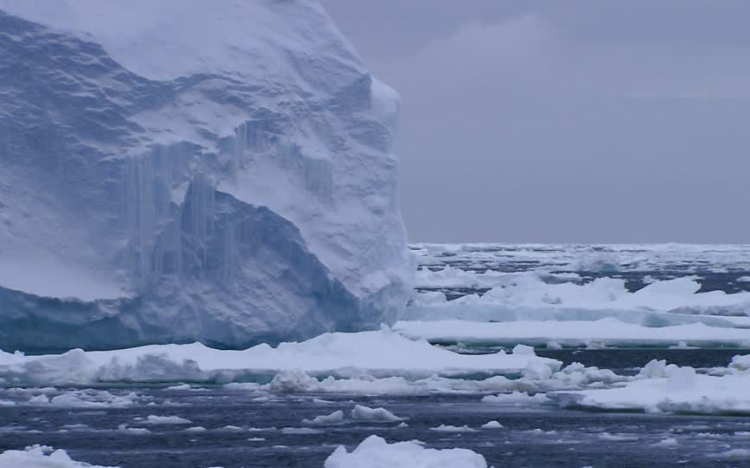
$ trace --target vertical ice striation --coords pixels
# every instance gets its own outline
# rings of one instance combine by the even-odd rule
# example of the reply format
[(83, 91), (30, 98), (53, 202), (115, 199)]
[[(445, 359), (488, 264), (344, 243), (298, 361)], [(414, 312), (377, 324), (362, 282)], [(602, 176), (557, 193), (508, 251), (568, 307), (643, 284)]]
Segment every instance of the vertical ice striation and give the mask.
[(218, 3), (206, 0), (56, 1), (0, 0), (0, 246), (0, 349), (109, 348), (147, 343), (200, 341), (221, 347), (239, 347), (262, 341), (303, 339), (324, 331), (373, 328), (395, 319), (410, 293), (413, 268), (396, 196), (397, 161), (393, 149), (399, 96), (375, 79), (315, 0), (229, 0)]

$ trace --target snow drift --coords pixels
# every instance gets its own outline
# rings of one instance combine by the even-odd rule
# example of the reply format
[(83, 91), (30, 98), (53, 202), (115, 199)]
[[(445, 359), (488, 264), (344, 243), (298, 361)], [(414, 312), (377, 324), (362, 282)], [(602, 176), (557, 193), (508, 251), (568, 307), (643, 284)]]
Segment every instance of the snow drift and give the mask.
[(396, 157), (392, 151), (399, 96), (374, 78), (316, 1), (216, 1), (188, 0), (105, 2), (94, 0), (43, 2), (0, 0), (0, 96), (0, 343), (4, 349), (66, 350), (75, 347), (110, 349), (152, 343), (201, 341), (212, 346), (237, 348), (264, 341), (301, 340), (322, 332), (366, 329), (394, 321), (410, 293), (413, 265), (405, 245), (405, 233), (396, 197)]

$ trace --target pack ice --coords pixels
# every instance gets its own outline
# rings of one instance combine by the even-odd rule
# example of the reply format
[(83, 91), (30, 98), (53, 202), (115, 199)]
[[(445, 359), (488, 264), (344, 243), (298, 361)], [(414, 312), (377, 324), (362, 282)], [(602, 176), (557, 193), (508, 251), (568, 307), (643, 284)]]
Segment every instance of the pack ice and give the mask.
[(373, 77), (318, 3), (310, 0), (273, 1), (133, 0), (126, 2), (0, 0), (0, 280), (0, 343), (3, 349), (117, 348), (152, 343), (200, 341), (217, 347), (242, 347), (263, 341), (301, 340), (322, 332), (369, 329), (395, 320), (411, 289), (413, 267), (396, 198), (396, 160), (393, 144), (399, 96)]

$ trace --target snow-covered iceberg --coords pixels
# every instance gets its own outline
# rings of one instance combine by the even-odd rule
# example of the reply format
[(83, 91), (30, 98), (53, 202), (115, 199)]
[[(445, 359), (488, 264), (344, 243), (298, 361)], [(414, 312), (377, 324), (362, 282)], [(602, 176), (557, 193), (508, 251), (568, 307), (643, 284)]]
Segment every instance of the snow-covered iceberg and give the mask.
[(25, 1), (0, 0), (0, 215), (0, 348), (11, 349), (119, 348), (143, 344), (200, 341), (214, 346), (239, 348), (263, 341), (301, 340), (322, 332), (366, 329), (393, 322), (410, 294), (413, 270), (396, 195), (397, 160), (392, 149), (398, 109), (398, 94), (373, 78), (316, 0), (213, 2), (202, 0), (103, 2), (96, 0)]

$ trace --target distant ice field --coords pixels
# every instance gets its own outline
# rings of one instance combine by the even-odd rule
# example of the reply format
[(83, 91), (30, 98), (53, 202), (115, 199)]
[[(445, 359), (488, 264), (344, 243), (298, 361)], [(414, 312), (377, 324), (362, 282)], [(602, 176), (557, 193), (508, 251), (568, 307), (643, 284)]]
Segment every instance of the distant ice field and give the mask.
[(679, 244), (605, 245), (416, 244), (411, 247), (419, 262), (415, 292), (396, 330), (412, 338), (424, 338), (434, 343), (469, 345), (514, 345), (519, 343), (540, 347), (663, 347), (750, 348), (750, 245), (685, 245)]

